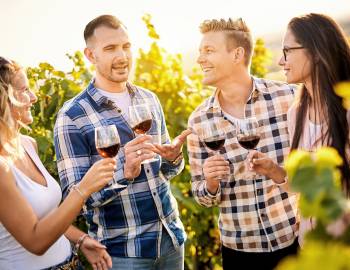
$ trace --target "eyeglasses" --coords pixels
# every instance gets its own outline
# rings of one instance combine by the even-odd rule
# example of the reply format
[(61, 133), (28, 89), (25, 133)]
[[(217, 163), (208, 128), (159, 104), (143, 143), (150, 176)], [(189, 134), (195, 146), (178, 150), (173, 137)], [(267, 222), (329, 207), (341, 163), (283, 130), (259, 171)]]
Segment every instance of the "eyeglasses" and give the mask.
[(284, 57), (284, 60), (287, 61), (287, 55), (291, 50), (300, 49), (304, 49), (304, 48), (303, 46), (300, 46), (296, 47), (285, 47), (282, 49)]

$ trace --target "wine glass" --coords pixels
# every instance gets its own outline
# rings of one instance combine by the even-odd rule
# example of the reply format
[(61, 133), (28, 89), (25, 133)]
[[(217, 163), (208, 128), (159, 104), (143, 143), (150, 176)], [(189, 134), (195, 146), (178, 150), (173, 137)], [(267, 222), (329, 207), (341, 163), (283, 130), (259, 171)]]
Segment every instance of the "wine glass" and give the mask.
[(201, 129), (199, 132), (199, 136), (206, 146), (210, 149), (214, 151), (218, 151), (224, 146), (226, 135), (224, 131), (220, 125), (212, 120), (201, 123), (200, 127)]
[[(136, 136), (139, 135), (146, 134), (151, 128), (153, 120), (152, 113), (148, 104), (139, 104), (137, 105), (133, 105), (128, 107), (129, 115), (129, 121), (132, 128), (132, 129), (136, 135)], [(142, 164), (148, 163), (158, 160), (154, 158), (152, 158), (142, 162)]]
[(247, 118), (240, 120), (237, 124), (237, 137), (238, 141), (241, 146), (249, 151), (255, 149), (258, 144), (260, 140), (260, 127), (258, 122), (256, 118), (254, 117), (249, 117), (251, 118)]
[[(96, 148), (101, 157), (106, 158), (112, 158), (116, 156), (120, 148), (120, 138), (117, 129), (115, 125), (107, 125), (109, 126), (104, 126), (96, 127), (95, 130), (95, 142)], [(124, 187), (124, 185), (121, 185), (117, 183), (113, 183), (108, 187), (104, 189), (106, 190)]]
[[(255, 150), (260, 140), (260, 127), (258, 122), (256, 118), (254, 117), (251, 117), (240, 120), (237, 124), (237, 139), (240, 145), (244, 148), (248, 150)], [(256, 174), (252, 173), (255, 178)]]

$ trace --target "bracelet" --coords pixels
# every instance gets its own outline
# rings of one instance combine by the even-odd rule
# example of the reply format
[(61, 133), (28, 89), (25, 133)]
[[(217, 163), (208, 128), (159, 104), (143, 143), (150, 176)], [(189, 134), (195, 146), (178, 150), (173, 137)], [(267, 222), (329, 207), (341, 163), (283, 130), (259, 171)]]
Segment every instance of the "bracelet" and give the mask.
[(171, 161), (168, 160), (168, 162), (172, 165), (176, 166), (180, 164), (183, 158), (183, 155), (182, 150), (175, 159)]
[(74, 247), (74, 254), (77, 254), (80, 249), (80, 248), (82, 244), (85, 239), (86, 238), (90, 236), (88, 234), (84, 234), (81, 236), (80, 237), (76, 243)]
[(284, 185), (288, 183), (288, 176), (285, 176), (282, 182), (280, 183), (273, 182), (275, 183), (275, 185), (280, 186)]
[(86, 197), (85, 192), (81, 191), (78, 185), (74, 185), (70, 188), (73, 190), (77, 192), (82, 198), (85, 204), (86, 200), (87, 195)]

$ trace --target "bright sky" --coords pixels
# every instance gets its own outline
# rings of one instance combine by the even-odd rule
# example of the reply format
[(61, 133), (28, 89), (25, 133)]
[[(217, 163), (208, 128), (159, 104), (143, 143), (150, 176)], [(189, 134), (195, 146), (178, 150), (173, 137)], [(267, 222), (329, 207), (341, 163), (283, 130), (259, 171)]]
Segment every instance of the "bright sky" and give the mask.
[(197, 50), (200, 38), (198, 26), (204, 19), (236, 17), (242, 17), (248, 24), (255, 36), (262, 36), (273, 33), (280, 33), (281, 37), (287, 23), (294, 16), (310, 12), (317, 12), (326, 13), (338, 19), (350, 16), (350, 5), (349, 0), (261, 0), (257, 1), (247, 0), (236, 1), (232, 0), (129, 0), (122, 1), (116, 0), (0, 0), (0, 55), (16, 60), (25, 66), (32, 66), (44, 61), (51, 63), (56, 67), (65, 70), (71, 69), (70, 61), (65, 57), (65, 53), (71, 53), (84, 48), (83, 31), (86, 24), (91, 20), (101, 14), (113, 14), (122, 20), (129, 30), (135, 53), (139, 47), (147, 48), (149, 42), (145, 25), (141, 19), (143, 14), (148, 13), (152, 15), (154, 24), (161, 38), (161, 45), (170, 52), (184, 53)]

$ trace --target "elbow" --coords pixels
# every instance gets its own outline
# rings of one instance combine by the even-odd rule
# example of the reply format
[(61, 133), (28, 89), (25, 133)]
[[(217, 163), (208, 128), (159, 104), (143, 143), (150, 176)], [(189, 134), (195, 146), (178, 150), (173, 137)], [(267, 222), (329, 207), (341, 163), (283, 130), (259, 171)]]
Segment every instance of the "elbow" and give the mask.
[(35, 241), (30, 244), (31, 245), (24, 246), (25, 249), (31, 253), (35, 255), (40, 256), (44, 255), (49, 248), (49, 246), (45, 245), (43, 245), (39, 243), (41, 241)]

